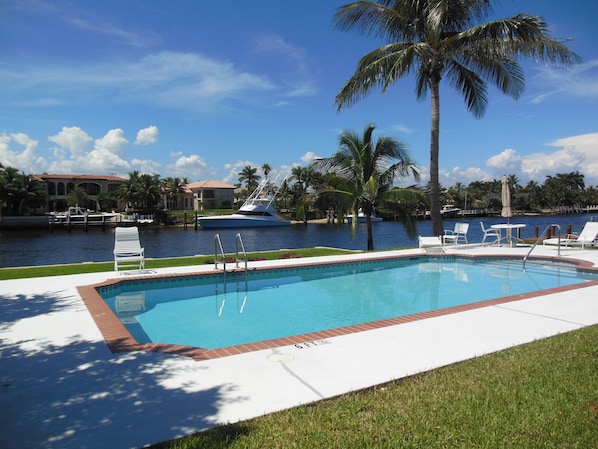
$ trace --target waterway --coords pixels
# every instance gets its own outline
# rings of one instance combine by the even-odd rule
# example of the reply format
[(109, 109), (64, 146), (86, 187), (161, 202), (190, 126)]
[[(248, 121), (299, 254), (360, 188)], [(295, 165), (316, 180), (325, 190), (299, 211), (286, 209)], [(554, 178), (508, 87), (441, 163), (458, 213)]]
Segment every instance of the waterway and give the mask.
[[(365, 224), (359, 224), (356, 235), (352, 238), (350, 225), (315, 224), (311, 223), (306, 226), (302, 224), (272, 228), (210, 230), (178, 227), (140, 227), (140, 239), (147, 258), (159, 258), (214, 254), (214, 237), (217, 232), (220, 236), (226, 253), (235, 253), (235, 234), (240, 233), (247, 252), (283, 249), (309, 248), (319, 246), (358, 250), (367, 249)], [(50, 265), (56, 264), (111, 261), (114, 244), (114, 230), (110, 228), (104, 230), (91, 228), (87, 232), (80, 229), (74, 229), (70, 232), (59, 228), (50, 233), (48, 229), (13, 231), (0, 231), (0, 268), (7, 267)], [(511, 217), (510, 222), (527, 224), (521, 232), (521, 238), (533, 238), (535, 231), (542, 232), (546, 226), (555, 223), (561, 225), (563, 234), (569, 226), (578, 233), (586, 222), (598, 220), (598, 214), (572, 214), (553, 216), (533, 216)], [(380, 250), (417, 246), (417, 237), (413, 239), (408, 238), (401, 223), (387, 221), (373, 224), (374, 248)], [(499, 217), (485, 217), (462, 220), (470, 223), (468, 242), (479, 242), (482, 238), (480, 220), (488, 227), (496, 223), (505, 223), (506, 219)], [(431, 221), (418, 221), (418, 235), (432, 236)], [(445, 229), (452, 229), (456, 220), (444, 220)]]

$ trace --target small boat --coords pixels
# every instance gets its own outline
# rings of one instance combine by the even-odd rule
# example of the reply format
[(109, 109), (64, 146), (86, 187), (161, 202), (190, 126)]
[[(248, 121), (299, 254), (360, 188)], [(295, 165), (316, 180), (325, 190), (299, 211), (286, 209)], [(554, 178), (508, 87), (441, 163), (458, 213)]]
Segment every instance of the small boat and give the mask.
[(454, 218), (461, 214), (461, 209), (458, 208), (451, 204), (446, 204), (448, 205), (443, 205), (441, 211), (440, 211), (442, 218)]
[[(357, 217), (358, 223), (366, 223), (367, 219), (365, 213), (361, 210), (359, 210), (358, 213)], [(379, 222), (383, 221), (384, 220), (380, 217), (379, 217), (374, 214), (372, 214), (370, 218), (372, 223)], [(348, 223), (352, 223), (354, 215), (355, 214), (350, 214), (346, 216)]]
[(271, 193), (270, 184), (268, 180), (264, 180), (247, 199), (237, 212), (228, 215), (208, 216), (198, 217), (198, 221), (202, 228), (236, 228), (259, 227), (286, 226), (292, 223), (280, 215), (274, 204), (275, 196)]

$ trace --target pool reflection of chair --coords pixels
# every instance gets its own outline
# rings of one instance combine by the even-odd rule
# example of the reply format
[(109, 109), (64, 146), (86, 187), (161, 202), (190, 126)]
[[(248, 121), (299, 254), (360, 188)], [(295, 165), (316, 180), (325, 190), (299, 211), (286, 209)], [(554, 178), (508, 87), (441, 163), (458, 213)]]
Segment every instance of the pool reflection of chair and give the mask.
[(468, 243), (467, 238), (469, 223), (456, 222), (453, 230), (445, 230), (442, 238), (443, 244), (452, 243), (457, 246), (460, 241), (466, 244)]
[(115, 301), (115, 311), (120, 320), (125, 324), (136, 323), (137, 321), (135, 317), (146, 310), (145, 292), (141, 291), (142, 292), (134, 292), (117, 295)]
[[(572, 234), (568, 234), (565, 236), (560, 238), (560, 245), (566, 247), (581, 246), (582, 250), (587, 245), (593, 246), (598, 243), (598, 222), (586, 222), (582, 230), (579, 235)], [(556, 238), (551, 238), (543, 240), (543, 245), (559, 245), (559, 237)]]

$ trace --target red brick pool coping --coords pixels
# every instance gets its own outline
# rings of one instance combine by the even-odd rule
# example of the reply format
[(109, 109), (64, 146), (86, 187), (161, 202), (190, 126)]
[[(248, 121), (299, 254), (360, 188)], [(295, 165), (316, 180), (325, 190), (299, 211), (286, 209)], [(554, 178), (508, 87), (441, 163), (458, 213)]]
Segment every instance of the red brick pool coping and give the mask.
[[(113, 353), (139, 351), (166, 353), (190, 357), (197, 361), (208, 360), (262, 350), (295, 345), (303, 345), (324, 340), (329, 338), (396, 325), (502, 304), (510, 302), (598, 285), (598, 281), (594, 281), (504, 297), (431, 311), (321, 331), (216, 349), (208, 349), (182, 345), (157, 343), (139, 343), (133, 338), (124, 325), (107, 304), (98, 292), (98, 288), (113, 285), (127, 281), (123, 279), (112, 279), (97, 284), (77, 287), (78, 292), (103, 336), (108, 347)], [(128, 277), (126, 280), (155, 279), (165, 279), (171, 277), (179, 277), (218, 274), (222, 271), (211, 271), (207, 272), (164, 275)], [(597, 271), (590, 262), (579, 260), (565, 260), (554, 257), (539, 257), (532, 260), (541, 260), (558, 261), (573, 265), (580, 269)], [(251, 271), (275, 269), (299, 268), (314, 265), (306, 262), (305, 264), (258, 268)], [(441, 256), (445, 258), (493, 258), (487, 255), (456, 255), (454, 256)], [(520, 259), (520, 257), (502, 255), (493, 257), (502, 259), (509, 258)], [(343, 263), (339, 261), (321, 262), (317, 265)], [(394, 256), (391, 258), (414, 258), (413, 254), (406, 256)], [(417, 255), (416, 257), (438, 258), (438, 256)], [(369, 258), (366, 260), (388, 259), (382, 256), (378, 258)]]

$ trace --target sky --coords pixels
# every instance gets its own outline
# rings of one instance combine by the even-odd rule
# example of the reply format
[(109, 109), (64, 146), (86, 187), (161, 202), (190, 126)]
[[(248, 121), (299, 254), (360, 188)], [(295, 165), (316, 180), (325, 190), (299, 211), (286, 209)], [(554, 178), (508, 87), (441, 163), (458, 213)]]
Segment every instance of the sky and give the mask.
[[(361, 133), (371, 122), (376, 125), (374, 137), (389, 136), (403, 142), (418, 165), (422, 184), (428, 181), (430, 136), (430, 97), (417, 101), (413, 77), (403, 78), (384, 94), (377, 90), (355, 104), (337, 112), (333, 98), (353, 73), (360, 58), (382, 44), (373, 37), (335, 29), (333, 15), (348, 1), (330, 0), (277, 1), (113, 0), (0, 0), (0, 163), (30, 173), (115, 175), (125, 177), (134, 170), (164, 177), (187, 177), (190, 181), (221, 180), (235, 185), (240, 171), (247, 165), (258, 168), (266, 164), (283, 177), (296, 165), (307, 166), (315, 157), (329, 157), (338, 150), (339, 134), (346, 130)], [(446, 84), (441, 84), (440, 182), (444, 186), (499, 179), (504, 175), (516, 175), (523, 186), (531, 180), (542, 184), (547, 176), (578, 171), (584, 175), (586, 186), (598, 185), (598, 26), (598, 3), (581, 0), (500, 0), (487, 20), (510, 17), (523, 12), (544, 17), (554, 38), (571, 39), (567, 45), (583, 59), (581, 63), (566, 69), (523, 59), (527, 88), (517, 101), (490, 87), (487, 112), (481, 120), (468, 113), (462, 97)], [(411, 185), (413, 179), (402, 179), (397, 185)]]

